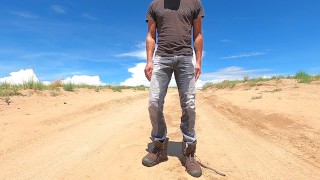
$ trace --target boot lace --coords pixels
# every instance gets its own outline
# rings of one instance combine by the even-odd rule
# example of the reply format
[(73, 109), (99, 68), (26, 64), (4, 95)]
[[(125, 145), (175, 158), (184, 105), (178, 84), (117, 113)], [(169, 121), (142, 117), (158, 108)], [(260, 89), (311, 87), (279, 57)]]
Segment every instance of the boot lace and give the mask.
[(187, 161), (185, 165), (186, 166), (188, 165), (186, 164), (193, 165), (197, 165), (197, 161), (195, 157), (194, 156), (196, 155), (192, 156), (191, 153), (188, 157), (187, 155), (186, 161)]

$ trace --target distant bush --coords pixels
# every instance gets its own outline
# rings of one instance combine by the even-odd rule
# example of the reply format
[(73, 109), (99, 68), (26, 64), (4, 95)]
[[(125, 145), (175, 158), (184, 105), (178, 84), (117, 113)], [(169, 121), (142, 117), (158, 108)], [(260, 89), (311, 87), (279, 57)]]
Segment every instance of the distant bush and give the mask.
[(135, 90), (144, 91), (148, 88), (146, 86), (142, 85), (138, 86), (132, 88)]
[(54, 81), (49, 84), (49, 87), (53, 88), (57, 88), (65, 86), (64, 85), (62, 81), (63, 80), (58, 79)]
[(206, 83), (203, 87), (202, 89), (205, 90), (211, 87), (213, 87), (219, 89), (232, 88), (236, 86), (238, 84), (243, 82), (244, 81), (236, 80), (232, 81), (227, 80), (223, 81), (224, 82), (213, 84), (215, 83)]
[(216, 88), (221, 89), (228, 88), (232, 88), (236, 86), (236, 84), (238, 84), (242, 82), (243, 81), (236, 81), (238, 80), (232, 81), (227, 80), (223, 81), (223, 82), (216, 85), (215, 86)]
[(6, 97), (18, 95), (23, 95), (19, 92), (22, 90), (37, 90), (41, 91), (45, 90), (49, 90), (49, 94), (54, 97), (60, 95), (60, 91), (62, 90), (72, 92), (79, 88), (85, 88), (95, 90), (93, 91), (98, 92), (103, 89), (110, 89), (116, 92), (122, 92), (123, 89), (131, 89), (140, 91), (144, 91), (148, 88), (147, 87), (142, 85), (138, 86), (133, 86), (111, 85), (104, 85), (96, 86), (98, 85), (93, 85), (79, 84), (81, 85), (70, 83), (64, 83), (60, 80), (56, 80), (51, 83), (47, 85), (41, 82), (32, 80), (30, 80), (23, 83), (24, 84), (15, 85), (7, 83), (0, 83), (0, 96), (2, 97)]
[(252, 78), (254, 79), (250, 79), (248, 82), (249, 86), (252, 87), (257, 85), (257, 83), (262, 82), (269, 81), (273, 79), (271, 78)]
[(286, 77), (282, 75), (278, 75), (280, 76), (273, 76), (272, 75), (271, 80), (276, 79), (277, 80), (281, 79), (285, 79)]
[(295, 79), (297, 79), (299, 83), (308, 83), (312, 82), (312, 76), (311, 76), (308, 74), (302, 71), (298, 71), (300, 72), (297, 72), (295, 76), (294, 75)]
[(249, 76), (243, 76), (243, 81), (246, 82), (249, 80)]
[(205, 90), (209, 88), (214, 86), (214, 84), (212, 83), (205, 83), (202, 88), (202, 90)]
[(222, 81), (224, 82), (213, 84), (215, 83), (207, 83), (203, 85), (202, 90), (205, 90), (212, 87), (214, 88), (221, 89), (228, 88), (232, 88), (236, 86), (236, 85), (241, 83), (245, 83), (250, 87), (256, 86), (259, 84), (257, 83), (273, 80), (277, 80), (286, 78), (286, 77), (282, 76), (273, 76), (270, 78), (257, 78), (249, 79), (249, 77), (244, 75), (243, 80), (234, 80), (232, 81), (228, 80)]
[(50, 91), (50, 95), (54, 97), (58, 96), (60, 93), (60, 89), (58, 88), (54, 88), (56, 89), (51, 89)]
[(0, 85), (0, 96), (4, 97), (8, 96), (12, 96), (21, 95), (21, 93), (19, 91), (22, 89), (17, 85), (12, 85), (7, 83), (3, 83), (1, 84)]
[(71, 83), (66, 83), (68, 84), (64, 84), (63, 87), (64, 90), (67, 91), (73, 92), (75, 88), (75, 85)]
[(122, 87), (120, 86), (113, 86), (110, 88), (114, 91), (118, 92), (122, 92)]
[(25, 89), (39, 90), (41, 91), (47, 89), (47, 88), (48, 87), (41, 82), (32, 80), (28, 80), (30, 81), (23, 82), (22, 86), (24, 90)]

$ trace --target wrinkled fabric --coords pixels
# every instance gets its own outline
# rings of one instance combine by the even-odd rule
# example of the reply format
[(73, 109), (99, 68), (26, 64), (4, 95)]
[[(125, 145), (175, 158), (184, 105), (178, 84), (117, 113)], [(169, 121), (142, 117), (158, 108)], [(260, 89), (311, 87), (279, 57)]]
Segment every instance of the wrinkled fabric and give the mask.
[(196, 114), (195, 109), (195, 95), (196, 91), (195, 84), (195, 67), (192, 61), (193, 57), (191, 56), (181, 56), (165, 57), (155, 56), (153, 64), (154, 64), (151, 81), (150, 87), (149, 110), (150, 118), (152, 126), (151, 136), (151, 140), (155, 141), (159, 140), (161, 141), (165, 139), (167, 134), (167, 128), (163, 112), (164, 100), (167, 93), (168, 86), (170, 82), (173, 73), (174, 73), (179, 93), (180, 100), (180, 104), (182, 111), (181, 122), (180, 127), (183, 137), (183, 141), (187, 143), (196, 143), (195, 122), (195, 118)]

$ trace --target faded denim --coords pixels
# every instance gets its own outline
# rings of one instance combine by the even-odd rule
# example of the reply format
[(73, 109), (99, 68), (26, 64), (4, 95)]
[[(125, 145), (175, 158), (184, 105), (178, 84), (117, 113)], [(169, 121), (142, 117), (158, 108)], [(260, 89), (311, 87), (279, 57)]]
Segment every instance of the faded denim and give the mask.
[(191, 56), (183, 56), (165, 57), (155, 56), (153, 63), (154, 66), (153, 69), (150, 88), (149, 109), (150, 118), (152, 126), (151, 140), (155, 141), (160, 140), (165, 140), (167, 133), (167, 128), (163, 112), (164, 100), (167, 93), (168, 86), (170, 82), (173, 73), (174, 73), (179, 93), (180, 100), (180, 104), (182, 111), (181, 122), (180, 127), (183, 137), (183, 141), (189, 144), (192, 143), (196, 143), (195, 122), (195, 95), (196, 91), (195, 84), (195, 69), (194, 65), (192, 61), (193, 57)]

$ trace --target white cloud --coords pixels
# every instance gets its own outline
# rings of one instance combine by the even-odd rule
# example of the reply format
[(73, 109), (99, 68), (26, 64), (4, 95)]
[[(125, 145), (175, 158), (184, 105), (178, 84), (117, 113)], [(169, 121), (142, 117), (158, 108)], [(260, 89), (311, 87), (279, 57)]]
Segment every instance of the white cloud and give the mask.
[(220, 58), (222, 59), (232, 59), (239, 58), (248, 57), (257, 56), (264, 55), (267, 53), (263, 52), (249, 52), (245, 53), (241, 53), (236, 55), (232, 55), (223, 57)]
[(267, 79), (273, 78), (272, 77), (272, 75), (264, 75), (260, 78)]
[[(39, 82), (39, 80), (38, 78), (32, 69), (22, 69), (22, 70), (15, 72), (11, 72), (9, 77), (0, 78), (0, 83), (18, 84), (22, 84), (27, 82), (30, 81)], [(93, 86), (101, 85), (105, 85), (105, 83), (102, 83), (99, 76), (78, 75), (77, 75), (73, 75), (72, 77), (67, 77), (66, 79), (62, 80), (64, 84), (65, 83), (70, 83), (80, 85), (84, 84), (87, 85), (95, 85)], [(48, 81), (42, 81), (42, 83), (47, 85), (51, 83)]]
[(35, 74), (32, 69), (23, 69), (17, 72), (11, 72), (9, 77), (0, 78), (0, 83), (18, 84), (22, 84), (26, 82), (31, 81), (38, 82), (39, 80)]
[(270, 69), (259, 69), (247, 70), (240, 67), (234, 66), (231, 67), (229, 67), (221, 69), (215, 72), (202, 74), (201, 76), (202, 82), (202, 84), (208, 83), (217, 83), (221, 82), (225, 80), (242, 80), (244, 76), (248, 76), (250, 78), (262, 77), (263, 78), (269, 78), (273, 75), (267, 74), (264, 73), (271, 71)]
[(139, 50), (135, 51), (126, 53), (123, 53), (115, 55), (117, 57), (134, 57), (140, 59), (146, 60), (147, 58), (146, 54), (146, 50)]
[(45, 85), (50, 85), (52, 83), (49, 81), (43, 81), (41, 82)]
[(96, 17), (86, 13), (85, 13), (81, 15), (83, 16), (81, 17), (83, 17), (90, 20), (97, 20), (97, 18)]
[(54, 5), (49, 8), (54, 12), (58, 14), (65, 14), (66, 13), (66, 9), (62, 6), (58, 5)]
[[(128, 70), (131, 74), (131, 78), (129, 78), (123, 82), (122, 81), (121, 85), (130, 86), (137, 86), (142, 85), (150, 87), (150, 83), (146, 78), (144, 72), (144, 71), (146, 64), (147, 63), (139, 63), (134, 67), (128, 69)], [(169, 85), (171, 87), (176, 87), (176, 84), (174, 79), (174, 75), (173, 75)]]
[(142, 85), (149, 86), (150, 84), (150, 83), (146, 78), (144, 72), (144, 68), (145, 70), (146, 63), (139, 63), (134, 67), (128, 69), (128, 70), (131, 74), (131, 78), (128, 79), (121, 83), (121, 85), (130, 86), (135, 86)]
[(65, 83), (70, 83), (79, 85), (83, 84), (88, 85), (96, 85), (94, 86), (100, 85), (104, 85), (104, 83), (102, 83), (99, 76), (95, 76), (79, 75), (74, 75), (74, 76), (66, 78), (67, 79), (62, 80), (64, 84)]
[(10, 11), (10, 13), (14, 15), (19, 16), (26, 19), (35, 19), (39, 17), (28, 12), (22, 12), (14, 11)]
[(134, 57), (140, 59), (145, 60), (147, 59), (146, 50), (145, 43), (143, 42), (141, 42), (136, 45), (137, 50), (131, 51), (132, 52), (122, 53), (114, 55), (116, 57)]
[[(146, 64), (147, 63), (139, 63), (134, 67), (128, 69), (132, 76), (120, 84), (122, 85), (129, 86), (140, 86), (138, 85), (150, 86), (150, 82), (146, 79), (144, 72), (144, 71)], [(177, 86), (175, 80), (174, 73), (169, 84), (169, 87), (175, 87)], [(199, 79), (196, 83), (196, 87), (199, 88), (201, 88), (205, 83), (205, 82)]]

